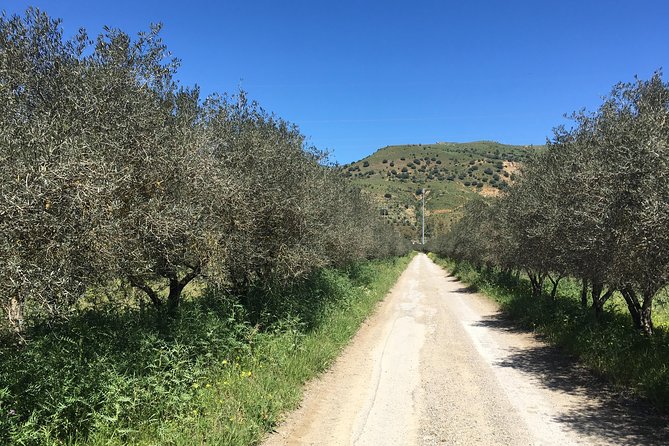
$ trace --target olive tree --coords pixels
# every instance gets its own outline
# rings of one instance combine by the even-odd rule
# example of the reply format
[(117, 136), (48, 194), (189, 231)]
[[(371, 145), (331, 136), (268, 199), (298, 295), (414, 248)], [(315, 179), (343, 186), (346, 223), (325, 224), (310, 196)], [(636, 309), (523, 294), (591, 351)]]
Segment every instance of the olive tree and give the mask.
[(658, 291), (669, 283), (669, 180), (666, 175), (669, 159), (669, 83), (662, 82), (661, 73), (656, 73), (650, 80), (616, 85), (611, 95), (598, 111), (602, 146), (603, 171), (602, 182), (612, 195), (611, 211), (613, 223), (611, 229), (616, 236), (616, 254), (613, 260), (612, 274), (625, 299), (635, 325), (646, 333), (651, 334), (653, 330), (652, 315), (652, 302)]
[(227, 267), (234, 288), (245, 289), (254, 284), (279, 282), (285, 283), (305, 276), (317, 268), (329, 265), (341, 265), (378, 251), (381, 235), (391, 237), (392, 231), (388, 225), (382, 230), (376, 230), (381, 219), (373, 213), (371, 201), (338, 174), (338, 170), (327, 163), (327, 155), (307, 145), (298, 128), (265, 111), (256, 103), (248, 99), (244, 91), (234, 96), (212, 97), (206, 103), (205, 121), (214, 156), (230, 168), (240, 187), (238, 195), (247, 211), (243, 218), (246, 224), (229, 233), (234, 259)]
[(84, 89), (80, 81), (86, 69), (80, 61), (87, 42), (87, 35), (82, 31), (72, 40), (64, 42), (58, 21), (51, 20), (44, 14), (31, 8), (24, 17), (0, 17), (0, 144), (0, 295), (5, 312), (14, 328), (20, 331), (27, 311), (57, 312), (63, 302), (72, 302), (82, 290), (86, 281), (95, 277), (99, 264), (95, 251), (102, 250), (99, 227), (102, 209), (95, 205), (96, 197), (109, 193), (91, 180), (92, 172), (99, 167), (86, 156), (90, 148), (80, 124), (83, 111), (77, 108)]
[(197, 91), (179, 90), (172, 78), (176, 63), (166, 59), (166, 50), (158, 36), (158, 26), (134, 40), (118, 30), (106, 30), (93, 44), (82, 30), (72, 41), (64, 41), (59, 22), (32, 8), (24, 16), (4, 17), (0, 20), (0, 93), (3, 97), (0, 130), (2, 182), (0, 207), (3, 251), (0, 260), (3, 306), (13, 325), (20, 325), (26, 301), (51, 313), (67, 307), (89, 285), (121, 276), (145, 291), (159, 305), (158, 294), (151, 287), (158, 278), (169, 282), (170, 301), (175, 304), (184, 285), (221, 253), (226, 224), (234, 213), (220, 213), (215, 222), (209, 208), (230, 206), (237, 192), (221, 169), (214, 169), (200, 126)]
[[(622, 293), (635, 326), (646, 334), (653, 333), (652, 303), (656, 295), (669, 281), (669, 181), (666, 175), (669, 152), (669, 84), (662, 81), (661, 73), (657, 73), (649, 80), (618, 84), (595, 113), (580, 112), (573, 115), (575, 125), (572, 129), (557, 128), (545, 154), (528, 161), (517, 181), (505, 196), (490, 207), (502, 222), (495, 226), (481, 224), (486, 215), (478, 205), (467, 209), (461, 222), (453, 227), (447, 252), (479, 263), (493, 260), (498, 266), (520, 268), (527, 272), (535, 294), (542, 292), (544, 277), (552, 279), (554, 295), (561, 276), (569, 275), (583, 280), (582, 302), (586, 303), (587, 287), (591, 288), (592, 306), (597, 316), (603, 313), (604, 305), (617, 289)], [(502, 241), (496, 257), (486, 248), (495, 237)]]
[[(564, 180), (558, 191), (563, 203), (559, 208), (569, 212), (560, 219), (567, 263), (571, 274), (590, 283), (592, 287), (593, 308), (599, 313), (615, 288), (620, 290), (626, 301), (635, 326), (646, 333), (652, 333), (652, 302), (659, 289), (665, 286), (669, 278), (669, 240), (666, 229), (669, 186), (666, 177), (660, 173), (667, 167), (669, 132), (669, 87), (662, 81), (660, 73), (656, 73), (650, 80), (618, 84), (597, 111), (589, 114), (583, 112), (573, 115), (577, 126), (570, 130), (558, 129), (555, 140), (549, 145), (549, 156), (553, 153), (560, 155)], [(609, 284), (608, 290), (603, 292), (605, 282)]]
[(13, 327), (20, 331), (27, 311), (54, 314), (69, 310), (82, 292), (91, 286), (122, 279), (143, 292), (154, 305), (177, 308), (184, 287), (197, 277), (233, 290), (301, 279), (317, 268), (402, 251), (390, 228), (375, 214), (370, 200), (337, 174), (325, 154), (307, 145), (298, 128), (263, 110), (242, 92), (235, 97), (217, 96), (201, 99), (197, 88), (182, 88), (174, 78), (179, 62), (171, 58), (156, 26), (134, 37), (110, 27), (91, 41), (83, 30), (70, 40), (64, 40), (60, 22), (35, 9), (29, 9), (24, 16), (0, 16), (0, 302)]

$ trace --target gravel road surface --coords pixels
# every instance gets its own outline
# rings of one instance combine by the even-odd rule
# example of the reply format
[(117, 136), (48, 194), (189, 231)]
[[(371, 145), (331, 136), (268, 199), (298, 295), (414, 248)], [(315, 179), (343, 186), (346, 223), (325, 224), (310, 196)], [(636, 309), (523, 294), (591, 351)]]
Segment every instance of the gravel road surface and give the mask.
[(536, 445), (616, 444), (635, 445), (669, 444), (668, 421), (645, 405), (614, 391), (555, 349), (547, 346), (528, 333), (518, 329), (500, 314), (495, 304), (466, 288), (422, 253), (414, 258), (393, 289), (358, 333), (330, 371), (308, 384), (302, 404), (264, 441), (266, 446), (289, 445), (346, 445), (369, 446), (406, 445)]

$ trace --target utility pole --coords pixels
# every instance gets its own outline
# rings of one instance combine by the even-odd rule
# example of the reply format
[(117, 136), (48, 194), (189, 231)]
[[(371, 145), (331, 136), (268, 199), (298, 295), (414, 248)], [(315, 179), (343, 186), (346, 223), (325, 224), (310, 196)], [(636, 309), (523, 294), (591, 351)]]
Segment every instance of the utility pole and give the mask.
[(421, 192), (422, 198), (422, 229), (421, 244), (424, 245), (425, 243), (425, 190), (426, 189), (422, 188), (422, 194)]

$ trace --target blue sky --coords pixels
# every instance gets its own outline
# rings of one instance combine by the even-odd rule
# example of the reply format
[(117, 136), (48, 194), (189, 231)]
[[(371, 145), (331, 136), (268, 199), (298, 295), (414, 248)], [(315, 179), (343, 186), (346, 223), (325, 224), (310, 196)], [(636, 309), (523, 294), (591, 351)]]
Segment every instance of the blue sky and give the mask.
[(384, 145), (444, 141), (494, 140), (512, 144), (543, 144), (554, 126), (565, 122), (563, 114), (585, 107), (593, 110), (616, 82), (648, 77), (659, 67), (669, 71), (669, 4), (666, 0), (554, 1), (463, 1), (273, 1), (265, 0), (229, 1), (81, 1), (5, 0), (0, 5), (7, 13), (19, 13), (32, 4), (61, 19), (68, 35), (83, 25), (93, 36), (106, 24), (131, 33), (146, 29), (151, 21), (164, 23), (163, 37), (173, 54), (183, 62), (178, 77), (184, 85), (199, 84), (204, 93), (233, 92), (240, 86), (267, 109), (298, 125), (316, 147), (332, 150), (337, 161), (344, 163), (360, 159)]

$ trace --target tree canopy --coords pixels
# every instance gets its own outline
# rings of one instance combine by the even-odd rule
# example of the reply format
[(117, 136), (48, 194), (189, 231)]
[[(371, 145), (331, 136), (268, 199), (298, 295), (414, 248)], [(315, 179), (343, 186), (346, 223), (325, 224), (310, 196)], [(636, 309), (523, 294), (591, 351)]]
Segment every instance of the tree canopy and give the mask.
[(433, 249), (441, 253), (482, 264), (526, 271), (537, 295), (542, 291), (545, 277), (554, 282), (564, 276), (579, 278), (591, 288), (592, 306), (599, 314), (615, 289), (623, 295), (635, 325), (649, 335), (653, 330), (651, 310), (654, 297), (669, 281), (669, 179), (667, 175), (669, 158), (669, 83), (663, 82), (661, 73), (657, 71), (651, 79), (617, 84), (597, 111), (572, 114), (573, 128), (558, 127), (545, 153), (528, 161), (514, 184), (502, 198), (470, 205), (462, 220), (445, 236), (434, 242)]
[(142, 291), (153, 304), (177, 307), (183, 288), (196, 277), (228, 289), (294, 281), (323, 266), (345, 264), (362, 258), (386, 256), (407, 250), (406, 242), (378, 217), (365, 196), (336, 174), (325, 154), (308, 146), (298, 128), (265, 111), (243, 93), (202, 98), (197, 87), (182, 87), (176, 79), (179, 62), (171, 58), (156, 25), (134, 37), (118, 29), (108, 29), (92, 40), (84, 30), (66, 41), (59, 21), (34, 8), (22, 16), (1, 15), (0, 22), (0, 298), (5, 314), (17, 330), (29, 314), (56, 315), (66, 311), (91, 286), (121, 279)]

